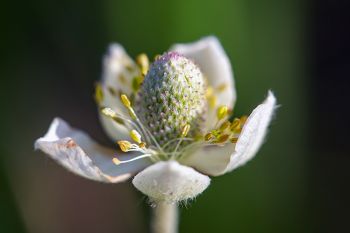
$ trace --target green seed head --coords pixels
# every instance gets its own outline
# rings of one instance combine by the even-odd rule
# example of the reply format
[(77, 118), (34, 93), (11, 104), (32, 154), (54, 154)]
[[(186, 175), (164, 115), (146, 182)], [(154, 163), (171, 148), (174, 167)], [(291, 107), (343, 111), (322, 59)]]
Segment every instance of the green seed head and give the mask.
[[(149, 130), (161, 146), (173, 139), (181, 138), (184, 127), (189, 124), (190, 129), (186, 137), (193, 137), (201, 133), (201, 127), (205, 119), (206, 104), (205, 93), (205, 85), (203, 76), (200, 70), (192, 61), (177, 53), (173, 52), (169, 52), (158, 58), (151, 66), (140, 89), (135, 106), (136, 112), (141, 121)], [(176, 142), (171, 144), (164, 150), (169, 151), (174, 149)]]

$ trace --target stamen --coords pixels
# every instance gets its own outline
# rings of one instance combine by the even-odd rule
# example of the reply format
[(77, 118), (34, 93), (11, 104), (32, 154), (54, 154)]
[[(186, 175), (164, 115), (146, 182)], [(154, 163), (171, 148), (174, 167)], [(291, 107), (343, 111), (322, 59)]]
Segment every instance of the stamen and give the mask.
[(227, 116), (228, 111), (228, 107), (226, 106), (220, 106), (217, 111), (217, 118), (220, 120)]
[(233, 137), (235, 138), (231, 138), (230, 141), (232, 143), (237, 143), (238, 139), (237, 137)]
[(145, 142), (141, 142), (140, 144), (139, 142), (139, 146), (141, 149), (145, 149), (147, 144)]
[(128, 108), (131, 108), (131, 103), (128, 98), (125, 94), (122, 94), (121, 96), (121, 100), (124, 106)]
[(204, 141), (209, 141), (214, 138), (214, 135), (210, 132), (206, 134), (204, 138), (206, 140)]
[(248, 117), (246, 116), (242, 116), (240, 119), (240, 120), (242, 127), (245, 123)]
[(183, 128), (181, 133), (181, 137), (174, 150), (174, 154), (176, 154), (177, 151), (182, 142), (184, 137), (186, 137), (190, 129), (190, 124), (186, 124)]
[(131, 130), (130, 133), (130, 137), (136, 142), (140, 144), (142, 142), (141, 139), (141, 135), (135, 130)]
[(225, 129), (229, 128), (231, 123), (228, 121), (226, 121), (222, 123), (219, 129), (220, 131), (224, 131)]
[(134, 120), (136, 120), (137, 117), (135, 112), (131, 106), (131, 103), (127, 96), (124, 94), (121, 95), (121, 100), (123, 104), (128, 110), (130, 117)]
[(162, 148), (164, 149), (171, 145), (173, 143), (177, 141), (181, 141), (179, 140), (186, 141), (195, 141), (195, 139), (193, 138), (189, 138), (182, 137), (178, 138), (175, 138), (168, 141), (164, 144)]
[(115, 113), (111, 108), (104, 107), (100, 109), (101, 113), (106, 116), (109, 117), (117, 123), (122, 124), (124, 124), (124, 120)]
[(141, 155), (131, 159), (122, 161), (117, 158), (113, 158), (112, 161), (115, 165), (119, 165), (125, 163), (127, 163), (137, 160), (148, 157), (150, 157), (153, 155), (151, 154), (145, 154)]
[(181, 133), (181, 137), (186, 137), (190, 129), (190, 124), (186, 124), (183, 128)]
[(115, 165), (118, 165), (122, 162), (117, 158), (113, 158), (112, 161)]
[(130, 116), (134, 121), (137, 117), (136, 114), (132, 108), (129, 108), (128, 111)]
[(229, 137), (229, 135), (228, 134), (224, 134), (220, 136), (219, 137), (215, 142), (216, 143), (222, 143), (227, 141)]
[(241, 126), (241, 122), (239, 118), (235, 118), (232, 123), (230, 129), (232, 132), (236, 132), (239, 131), (239, 130)]
[(129, 141), (123, 140), (117, 142), (120, 148), (123, 152), (126, 152), (130, 151), (130, 150), (132, 146), (132, 145)]
[[(130, 116), (137, 124), (139, 128), (140, 126), (141, 131), (146, 138), (146, 140), (150, 138), (153, 141), (160, 151), (162, 151), (162, 149), (156, 140), (146, 127), (142, 124), (140, 120), (137, 116), (134, 110), (131, 106), (131, 103), (128, 98), (125, 94), (122, 94), (121, 96), (121, 100), (123, 104), (128, 110)], [(148, 143), (150, 141), (149, 139)]]
[(147, 73), (149, 68), (149, 60), (146, 54), (142, 53), (143, 54), (138, 55), (136, 59), (136, 61), (140, 68), (141, 72), (141, 73), (144, 77)]

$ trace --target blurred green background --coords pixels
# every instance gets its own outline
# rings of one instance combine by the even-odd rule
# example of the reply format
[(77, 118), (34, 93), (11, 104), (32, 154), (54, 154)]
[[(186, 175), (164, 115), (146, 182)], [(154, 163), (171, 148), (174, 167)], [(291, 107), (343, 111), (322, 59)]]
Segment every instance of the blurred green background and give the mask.
[(307, 23), (310, 7), (307, 2), (300, 0), (236, 0), (214, 1), (190, 0), (164, 1), (160, 0), (138, 1), (114, 1), (110, 0), (94, 1), (55, 1), (33, 0), (18, 2), (7, 2), (1, 9), (1, 26), (3, 33), (0, 46), (4, 59), (1, 65), (1, 110), (0, 232), (32, 232), (37, 233), (66, 232), (149, 232), (149, 211), (145, 198), (133, 188), (130, 182), (114, 185), (97, 184), (73, 175), (57, 165), (41, 153), (33, 151), (33, 141), (45, 133), (53, 117), (60, 116), (76, 127), (84, 130), (103, 144), (110, 143), (100, 127), (92, 95), (94, 84), (100, 78), (102, 58), (110, 42), (120, 42), (132, 57), (145, 51), (151, 57), (168, 49), (172, 43), (194, 41), (206, 35), (214, 35), (218, 37), (231, 60), (234, 70), (238, 97), (236, 114), (248, 114), (266, 95), (268, 89), (273, 90), (281, 106), (273, 123), (266, 143), (256, 158), (245, 166), (227, 175), (213, 179), (210, 187), (192, 203), (182, 208), (180, 232), (327, 232), (321, 222), (328, 217), (317, 206), (322, 206), (321, 200), (315, 202), (314, 197), (318, 195), (310, 183), (310, 138), (308, 124), (310, 120), (308, 88), (312, 85), (308, 72)]

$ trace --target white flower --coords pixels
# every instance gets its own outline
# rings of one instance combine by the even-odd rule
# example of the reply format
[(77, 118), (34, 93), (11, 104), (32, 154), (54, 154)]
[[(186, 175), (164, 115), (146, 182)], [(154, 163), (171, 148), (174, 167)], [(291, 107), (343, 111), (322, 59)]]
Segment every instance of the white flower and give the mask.
[(113, 44), (104, 60), (104, 71), (101, 84), (97, 88), (96, 99), (100, 108), (100, 118), (105, 130), (112, 140), (116, 141), (125, 153), (99, 145), (83, 132), (72, 128), (64, 121), (58, 118), (54, 119), (46, 135), (35, 142), (35, 148), (43, 151), (69, 170), (86, 178), (102, 182), (113, 183), (124, 181), (134, 176), (133, 181), (134, 186), (152, 199), (160, 201), (175, 202), (193, 198), (205, 190), (210, 184), (210, 176), (219, 176), (231, 171), (244, 164), (254, 157), (263, 142), (276, 105), (276, 99), (270, 90), (264, 102), (256, 107), (248, 117), (242, 117), (229, 121), (228, 117), (236, 100), (236, 95), (230, 62), (219, 42), (215, 37), (206, 37), (194, 43), (188, 44), (179, 44), (171, 47), (170, 51), (176, 51), (183, 56), (192, 60), (197, 64), (204, 75), (207, 83), (206, 95), (207, 111), (204, 121), (205, 125), (200, 129), (204, 134), (185, 138), (192, 128), (190, 124), (184, 125), (179, 137), (175, 139), (176, 145), (171, 151), (165, 151), (165, 144), (159, 145), (145, 125), (140, 122), (138, 111), (134, 111), (128, 97), (135, 96), (139, 90), (141, 82), (148, 69), (148, 59), (143, 55), (139, 56), (136, 63), (131, 59), (119, 44)]

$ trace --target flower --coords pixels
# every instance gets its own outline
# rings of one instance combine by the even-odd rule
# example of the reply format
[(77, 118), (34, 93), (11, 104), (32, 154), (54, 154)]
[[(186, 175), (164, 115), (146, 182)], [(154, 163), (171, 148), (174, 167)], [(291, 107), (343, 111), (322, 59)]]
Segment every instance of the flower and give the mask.
[(122, 152), (99, 145), (83, 132), (70, 127), (63, 119), (55, 118), (45, 136), (35, 141), (35, 148), (41, 150), (72, 172), (92, 180), (110, 183), (122, 182), (134, 176), (133, 185), (152, 200), (158, 201), (177, 202), (193, 198), (204, 191), (210, 184), (210, 176), (219, 176), (238, 168), (254, 157), (263, 142), (276, 105), (276, 99), (270, 90), (264, 102), (256, 107), (248, 117), (230, 118), (236, 98), (233, 76), (229, 60), (216, 37), (207, 37), (193, 43), (173, 45), (169, 52), (157, 57), (151, 66), (146, 55), (142, 54), (134, 61), (128, 56), (122, 46), (118, 44), (111, 45), (103, 63), (104, 67), (102, 82), (96, 87), (96, 98), (103, 127), (112, 140), (116, 141)]

